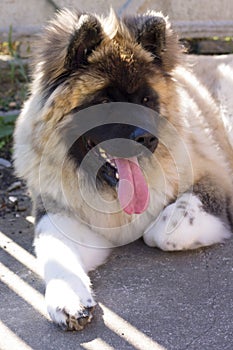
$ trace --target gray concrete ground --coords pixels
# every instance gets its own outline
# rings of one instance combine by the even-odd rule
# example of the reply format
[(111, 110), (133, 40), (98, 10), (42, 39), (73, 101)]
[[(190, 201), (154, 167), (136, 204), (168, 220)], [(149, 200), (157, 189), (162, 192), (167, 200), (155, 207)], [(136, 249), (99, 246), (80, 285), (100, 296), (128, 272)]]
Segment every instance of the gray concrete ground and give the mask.
[(51, 323), (45, 316), (43, 297), (44, 288), (43, 283), (34, 273), (34, 262), (32, 245), (33, 227), (24, 217), (29, 213), (9, 213), (0, 218), (0, 241), (3, 248), (0, 253), (0, 330), (0, 350), (9, 350), (50, 350), (54, 349), (121, 350), (131, 349), (178, 350), (220, 350), (233, 349), (233, 246), (232, 239), (223, 245), (202, 249), (192, 252), (168, 253), (146, 247), (141, 240), (115, 250), (108, 263), (92, 273), (92, 279), (97, 299), (99, 303), (95, 311), (95, 316), (91, 324), (82, 332), (64, 332)]

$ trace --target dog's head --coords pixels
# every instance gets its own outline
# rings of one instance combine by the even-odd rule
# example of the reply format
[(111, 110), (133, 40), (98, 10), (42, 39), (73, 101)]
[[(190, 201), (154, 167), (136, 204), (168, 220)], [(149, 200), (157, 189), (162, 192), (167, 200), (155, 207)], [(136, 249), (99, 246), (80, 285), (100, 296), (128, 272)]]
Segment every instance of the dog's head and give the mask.
[[(91, 150), (95, 149), (96, 158), (102, 158), (102, 164), (96, 175), (99, 185), (103, 188), (115, 187), (120, 182), (118, 192), (120, 201), (126, 212), (131, 214), (144, 211), (148, 202), (148, 187), (143, 175), (140, 164), (160, 147), (158, 136), (148, 122), (143, 123), (148, 109), (169, 119), (170, 114), (169, 109), (175, 108), (176, 100), (174, 94), (172, 72), (179, 59), (179, 50), (176, 37), (172, 32), (165, 18), (159, 13), (152, 12), (134, 17), (129, 17), (119, 20), (113, 12), (105, 19), (93, 15), (76, 13), (65, 10), (58, 14), (56, 19), (52, 21), (46, 30), (36, 58), (36, 64), (34, 88), (38, 91), (38, 85), (42, 95), (41, 104), (46, 112), (44, 118), (50, 126), (50, 130), (57, 130), (64, 135), (64, 130), (70, 130), (78, 112), (83, 111), (91, 112), (96, 111), (97, 119), (101, 114), (101, 110), (106, 115), (110, 110), (103, 105), (111, 103), (112, 118), (107, 122), (89, 127), (81, 135), (77, 131), (77, 137), (70, 142), (68, 132), (65, 138), (68, 150), (68, 156), (79, 168), (85, 157)], [(105, 142), (116, 139), (132, 141), (128, 147), (122, 147), (122, 142), (118, 143), (119, 149), (111, 143)], [(126, 123), (122, 118), (116, 119), (120, 109), (122, 115), (130, 113), (132, 118)], [(93, 175), (93, 170), (91, 166), (86, 168), (89, 178)], [(132, 201), (128, 203), (128, 192), (133, 189)], [(122, 110), (124, 106), (138, 106), (130, 111), (130, 107)], [(130, 183), (132, 188), (127, 190), (126, 182)], [(85, 122), (85, 113), (83, 113), (82, 125)]]

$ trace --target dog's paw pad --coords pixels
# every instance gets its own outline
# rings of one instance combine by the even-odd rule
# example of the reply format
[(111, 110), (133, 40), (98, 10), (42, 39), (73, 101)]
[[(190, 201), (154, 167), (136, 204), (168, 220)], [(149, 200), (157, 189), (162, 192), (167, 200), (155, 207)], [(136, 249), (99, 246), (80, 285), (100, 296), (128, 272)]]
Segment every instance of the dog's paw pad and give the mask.
[(79, 312), (77, 317), (73, 315), (69, 315), (64, 309), (63, 311), (66, 316), (66, 321), (65, 325), (64, 323), (60, 324), (60, 325), (63, 330), (70, 331), (78, 331), (83, 330), (86, 325), (91, 322), (91, 321), (93, 317), (93, 312), (95, 307), (87, 307), (89, 308), (85, 308), (80, 312)]
[(94, 308), (96, 304), (90, 292), (81, 282), (81, 280), (76, 279), (69, 282), (63, 280), (53, 280), (48, 283), (46, 290), (45, 297), (48, 313), (53, 321), (57, 324), (61, 326), (62, 329), (67, 330), (81, 330), (91, 321)]

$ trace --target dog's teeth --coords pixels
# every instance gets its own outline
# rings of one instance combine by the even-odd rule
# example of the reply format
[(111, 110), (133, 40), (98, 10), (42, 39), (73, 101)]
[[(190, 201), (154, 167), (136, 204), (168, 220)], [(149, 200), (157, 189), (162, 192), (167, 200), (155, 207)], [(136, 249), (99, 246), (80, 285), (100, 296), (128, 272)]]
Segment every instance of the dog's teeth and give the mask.
[(107, 156), (105, 152), (102, 152), (100, 153), (102, 158), (107, 159)]
[(103, 159), (105, 159), (108, 163), (109, 159), (109, 156), (105, 151), (103, 148), (99, 147), (98, 149), (99, 153)]
[(117, 179), (119, 180), (119, 174), (117, 172), (115, 176), (116, 178)]
[(98, 147), (98, 150), (101, 155), (105, 158), (107, 157), (106, 153), (104, 149), (100, 147)]

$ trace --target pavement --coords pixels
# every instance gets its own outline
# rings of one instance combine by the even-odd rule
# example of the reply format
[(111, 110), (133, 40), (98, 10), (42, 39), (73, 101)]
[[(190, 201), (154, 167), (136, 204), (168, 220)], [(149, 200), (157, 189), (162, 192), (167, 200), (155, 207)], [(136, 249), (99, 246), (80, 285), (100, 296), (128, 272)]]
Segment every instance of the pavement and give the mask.
[(91, 274), (98, 304), (92, 322), (82, 332), (64, 332), (50, 322), (46, 312), (43, 298), (44, 288), (43, 281), (36, 275), (36, 264), (32, 249), (33, 229), (29, 212), (10, 212), (0, 217), (0, 242), (2, 247), (0, 254), (0, 350), (50, 350), (54, 349), (119, 350), (224, 350), (233, 350), (233, 238), (224, 244), (189, 252), (168, 253), (146, 246), (141, 239), (129, 245), (115, 249), (108, 262)]

